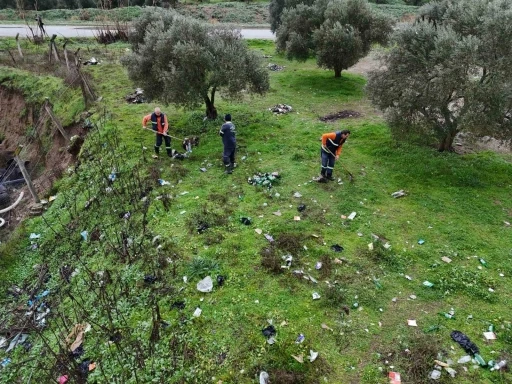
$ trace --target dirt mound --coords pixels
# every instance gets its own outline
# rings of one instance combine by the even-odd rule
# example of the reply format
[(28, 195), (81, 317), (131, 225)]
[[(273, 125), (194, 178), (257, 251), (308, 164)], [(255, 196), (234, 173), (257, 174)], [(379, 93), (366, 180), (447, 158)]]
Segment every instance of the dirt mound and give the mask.
[[(39, 109), (26, 103), (22, 95), (15, 91), (0, 87), (0, 169), (10, 170), (9, 175), (9, 181), (23, 177), (17, 168), (8, 168), (13, 161), (14, 152), (19, 144), (26, 144), (20, 156), (25, 162), (28, 171), (32, 179), (35, 188), (40, 198), (44, 198), (56, 180), (61, 177), (66, 168), (75, 162), (76, 157), (66, 151), (67, 144), (64, 138), (48, 123), (37, 130), (33, 128), (37, 123)], [(8, 222), (2, 229), (1, 238), (5, 240), (5, 235), (17, 225), (22, 219), (28, 215), (29, 207), (32, 203), (32, 198), (24, 182), (16, 185), (6, 184), (12, 203), (21, 191), (25, 192), (23, 200), (15, 209), (1, 216)], [(75, 126), (64, 127), (69, 137), (76, 135), (85, 136), (83, 129), (79, 125)]]
[(321, 121), (326, 122), (332, 122), (340, 119), (361, 117), (361, 113), (356, 111), (346, 110), (342, 110), (342, 111), (332, 114), (330, 114), (320, 118)]

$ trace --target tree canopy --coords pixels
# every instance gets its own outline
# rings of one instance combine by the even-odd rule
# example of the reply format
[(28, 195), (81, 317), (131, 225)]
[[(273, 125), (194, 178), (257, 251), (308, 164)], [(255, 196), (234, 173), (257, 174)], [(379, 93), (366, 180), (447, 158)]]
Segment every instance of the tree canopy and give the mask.
[(261, 59), (253, 52), (249, 50), (239, 31), (229, 27), (214, 27), (190, 18), (184, 17), (173, 11), (147, 11), (134, 23), (134, 31), (130, 36), (133, 52), (121, 60), (127, 68), (129, 76), (137, 85), (143, 87), (148, 96), (169, 103), (185, 107), (196, 107), (202, 103), (206, 105), (207, 118), (216, 118), (215, 97), (218, 91), (225, 98), (239, 98), (246, 90), (250, 93), (264, 94), (269, 88), (268, 72), (261, 64)]
[(481, 0), (459, 1), (446, 0), (429, 4), (422, 9), (417, 23), (397, 32), (393, 38), (393, 49), (384, 55), (381, 69), (371, 73), (367, 87), (370, 99), (385, 112), (393, 133), (397, 137), (421, 136), (427, 139), (436, 139), (440, 151), (451, 150), (455, 136), (462, 131), (468, 131), (480, 136), (489, 135), (503, 140), (512, 138), (512, 45), (512, 4), (506, 0)]
[(278, 50), (285, 53), (288, 58), (303, 61), (310, 57), (315, 56), (320, 67), (334, 70), (336, 78), (341, 76), (341, 71), (353, 65), (361, 58), (368, 54), (372, 44), (377, 43), (385, 44), (392, 29), (392, 23), (390, 19), (380, 14), (373, 12), (366, 0), (316, 0), (312, 2), (307, 1), (298, 3), (293, 0), (271, 0), (270, 19), (272, 29), (276, 31), (276, 43)]

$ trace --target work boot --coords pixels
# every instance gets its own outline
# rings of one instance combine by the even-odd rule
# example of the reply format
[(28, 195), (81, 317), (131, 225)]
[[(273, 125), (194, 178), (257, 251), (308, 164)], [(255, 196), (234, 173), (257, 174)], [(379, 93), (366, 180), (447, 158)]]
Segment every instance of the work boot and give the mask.
[(170, 147), (166, 147), (166, 151), (168, 156), (171, 157), (173, 157), (173, 152), (171, 148)]
[(159, 154), (159, 147), (157, 146), (155, 146), (154, 149), (156, 155), (158, 156)]
[(333, 175), (327, 175), (325, 178), (330, 181), (335, 181), (336, 179), (331, 176)]
[(226, 169), (224, 173), (227, 174), (232, 174), (233, 169), (233, 165), (231, 162), (230, 164), (226, 166)]

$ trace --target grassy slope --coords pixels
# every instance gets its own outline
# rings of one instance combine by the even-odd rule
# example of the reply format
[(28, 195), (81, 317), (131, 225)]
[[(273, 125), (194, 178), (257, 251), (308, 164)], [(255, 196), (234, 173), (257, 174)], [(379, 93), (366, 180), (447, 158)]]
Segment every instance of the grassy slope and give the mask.
[[(232, 23), (249, 26), (262, 27), (268, 26), (268, 1), (258, 1), (253, 3), (231, 2), (191, 3), (184, 3), (177, 10), (187, 16), (192, 16), (206, 21)], [(138, 17), (144, 9), (140, 7), (127, 7), (104, 11), (100, 9), (85, 9), (79, 10), (55, 9), (36, 12), (42, 15), (44, 21), (48, 24), (68, 23), (77, 24), (101, 24), (106, 22), (119, 21), (124, 22), (131, 21)], [(372, 4), (372, 7), (394, 18), (400, 19), (407, 15), (414, 14), (418, 8), (401, 4)], [(0, 23), (24, 22), (13, 9), (2, 9), (0, 13)], [(27, 11), (25, 18), (33, 21), (36, 11)]]
[[(270, 61), (287, 66), (283, 72), (271, 73), (271, 90), (267, 96), (233, 104), (220, 100), (217, 106), (221, 114), (230, 112), (238, 129), (239, 165), (232, 176), (225, 177), (220, 160), (221, 146), (217, 131), (220, 121), (206, 124), (207, 133), (201, 133), (201, 145), (182, 166), (188, 171), (177, 186), (160, 188), (176, 194), (189, 192), (176, 198), (169, 213), (153, 207), (149, 226), (156, 232), (173, 239), (188, 262), (197, 256), (217, 260), (228, 278), (225, 286), (205, 296), (195, 290), (195, 278), (182, 293), (187, 302), (186, 314), (190, 316), (196, 305), (202, 305), (202, 317), (187, 325), (191, 344), (197, 351), (194, 364), (199, 370), (195, 379), (205, 383), (212, 375), (229, 383), (250, 383), (259, 369), (304, 372), (308, 382), (325, 377), (332, 383), (363, 382), (367, 383), (388, 382), (378, 367), (386, 368), (378, 356), (419, 347), (412, 340), (430, 325), (440, 324), (440, 332), (427, 338), (441, 343), (435, 347), (454, 360), (465, 353), (448, 338), (452, 328), (462, 330), (478, 344), (487, 360), (510, 348), (510, 330), (501, 329), (510, 320), (512, 237), (502, 222), (512, 215), (511, 157), (486, 153), (464, 156), (440, 154), (431, 149), (394, 144), (383, 121), (373, 113), (363, 96), (364, 78), (345, 73), (341, 79), (333, 79), (333, 73), (317, 69), (314, 63), (296, 64), (275, 56)], [(127, 105), (121, 100), (134, 89), (118, 64), (106, 64), (90, 69), (122, 135), (128, 164), (141, 156), (141, 144), (151, 148), (154, 137), (138, 129), (141, 117), (155, 105)], [(267, 241), (253, 231), (257, 226), (278, 239), (289, 233), (300, 235), (293, 267), (306, 269), (321, 282), (316, 286), (289, 273), (274, 276), (261, 266), (260, 250), (267, 247)], [(338, 128), (350, 128), (353, 133), (343, 151), (341, 162), (356, 175), (356, 182), (350, 185), (339, 164), (334, 173), (343, 178), (344, 185), (310, 183), (310, 178), (319, 172), (319, 135)], [(175, 136), (201, 132), (200, 114), (166, 107)], [(189, 221), (204, 207), (228, 218), (227, 225), (214, 227), (202, 235), (195, 234)], [(245, 181), (255, 171), (279, 171), (282, 177), (269, 194)], [(469, 374), (459, 370), (458, 383), (500, 382), (499, 374), (470, 368)], [(362, 110), (365, 116), (328, 125), (318, 121), (318, 116), (344, 109)], [(386, 237), (393, 246), (389, 252), (367, 253), (371, 232)], [(271, 318), (278, 329), (277, 344), (269, 346), (260, 334)], [(176, 180), (175, 168), (166, 158), (157, 161), (163, 179)], [(277, 103), (291, 104), (295, 110), (287, 116), (274, 116), (265, 109)], [(310, 348), (320, 352), (319, 361), (300, 365), (290, 355), (308, 354)], [(322, 258), (327, 266), (334, 257), (346, 257), (348, 263), (315, 272), (314, 263)], [(488, 346), (481, 338), (490, 321), (497, 327), (498, 341)], [(169, 310), (169, 298), (161, 295), (162, 317), (171, 322), (178, 320), (177, 312)], [(91, 266), (123, 270), (122, 265), (107, 265), (101, 254), (91, 254)], [(134, 328), (149, 319), (143, 308), (133, 308), (132, 319)], [(275, 54), (269, 42), (251, 42), (252, 47), (268, 54)], [(28, 225), (27, 231), (49, 232), (38, 218)], [(308, 205), (300, 222), (293, 221), (299, 202)], [(457, 320), (442, 319), (436, 312), (455, 309)], [(30, 267), (34, 255), (20, 248), (21, 261)], [(395, 360), (395, 370), (404, 372), (409, 366), (406, 358)], [(328, 291), (325, 279), (343, 288), (338, 296)], [(400, 188), (408, 191), (408, 197), (395, 200), (389, 195)], [(241, 216), (251, 216), (254, 225), (249, 228), (238, 223)], [(490, 268), (479, 270), (475, 254), (486, 259)], [(332, 252), (328, 246), (337, 243), (346, 248), (340, 255)], [(406, 327), (406, 319), (417, 319), (420, 329)], [(221, 366), (215, 362), (220, 351), (229, 356)], [(353, 211), (358, 212), (354, 222), (339, 218)], [(176, 285), (187, 272), (185, 263), (179, 269)], [(433, 290), (422, 287), (421, 282), (427, 279), (435, 283)], [(307, 337), (303, 344), (294, 344), (299, 332)], [(323, 295), (317, 302), (310, 299), (313, 290)], [(449, 256), (454, 261), (448, 265), (440, 261), (441, 256)], [(198, 170), (207, 163), (214, 164), (205, 174)], [(351, 315), (343, 315), (342, 304), (351, 307)], [(291, 196), (297, 190), (304, 196), (300, 200)], [(92, 223), (82, 222), (80, 228), (89, 228)], [(373, 279), (379, 280), (383, 288), (376, 288)], [(416, 244), (419, 238), (426, 239), (423, 246)], [(322, 322), (334, 330), (321, 329)], [(417, 300), (408, 300), (410, 294), (416, 294)], [(280, 208), (281, 217), (271, 214)], [(22, 272), (22, 265), (10, 265)]]

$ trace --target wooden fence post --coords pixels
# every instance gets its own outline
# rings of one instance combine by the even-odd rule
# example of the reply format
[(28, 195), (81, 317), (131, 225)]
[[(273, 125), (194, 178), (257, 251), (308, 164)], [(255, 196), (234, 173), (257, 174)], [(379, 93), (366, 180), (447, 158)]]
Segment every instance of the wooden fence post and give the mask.
[(17, 164), (21, 171), (26, 182), (28, 188), (33, 198), (36, 203), (40, 203), (39, 197), (38, 196), (32, 183), (30, 176), (25, 167), (24, 162), (20, 159), (18, 155), (21, 150), (21, 147), (18, 147), (15, 153), (15, 157), (14, 158)]
[(44, 108), (50, 117), (54, 124), (62, 135), (68, 144), (69, 138), (60, 122), (53, 112), (51, 103), (50, 103), (48, 98), (47, 97), (44, 104)]

